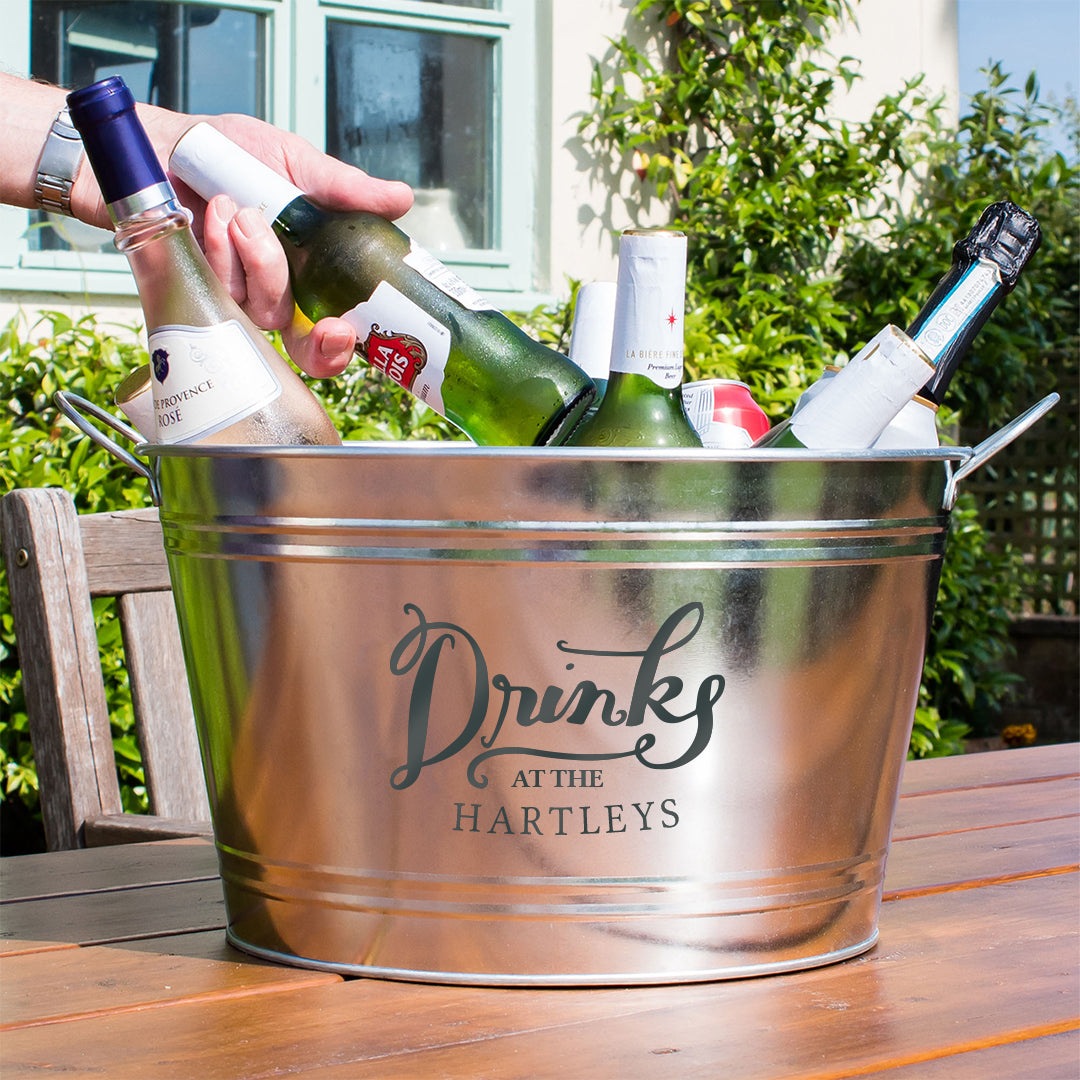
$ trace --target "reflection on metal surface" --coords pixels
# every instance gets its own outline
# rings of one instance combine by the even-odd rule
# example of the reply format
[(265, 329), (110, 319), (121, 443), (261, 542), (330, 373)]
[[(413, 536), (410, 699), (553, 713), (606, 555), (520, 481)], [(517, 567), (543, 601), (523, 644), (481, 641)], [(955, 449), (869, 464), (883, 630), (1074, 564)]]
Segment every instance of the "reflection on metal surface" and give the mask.
[(252, 452), (153, 448), (162, 492), (161, 514), (208, 778), (233, 942), (253, 953), (303, 965), (394, 977), (514, 985), (642, 983), (755, 975), (836, 961), (873, 945), (893, 812), (913, 715), (949, 513), (942, 506), (952, 468), (968, 451), (858, 456), (743, 452), (510, 451), (395, 445)]

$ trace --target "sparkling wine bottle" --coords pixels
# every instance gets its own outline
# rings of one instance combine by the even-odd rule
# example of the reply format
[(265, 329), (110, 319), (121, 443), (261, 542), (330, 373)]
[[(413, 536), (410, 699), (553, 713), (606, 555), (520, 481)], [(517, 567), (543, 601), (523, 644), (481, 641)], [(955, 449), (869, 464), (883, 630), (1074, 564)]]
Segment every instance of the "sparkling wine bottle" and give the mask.
[(257, 207), (273, 227), (289, 259), (294, 296), (300, 309), (313, 320), (330, 315), (344, 317), (357, 331), (357, 350), (369, 363), (458, 426), (479, 445), (537, 445), (562, 443), (578, 422), (596, 392), (591, 380), (568, 358), (536, 342), (393, 224), (373, 213), (324, 211), (306, 198), (301, 191), (206, 124), (198, 124), (182, 136), (169, 159), (173, 172), (205, 199), (224, 192), (239, 206)]
[[(936, 412), (963, 356), (1000, 301), (1015, 287), (1020, 274), (1041, 243), (1041, 231), (1035, 217), (1008, 201), (989, 205), (969, 234), (954, 246), (952, 265), (907, 330), (907, 335), (933, 366), (933, 373), (869, 446), (874, 449), (931, 448), (940, 444), (936, 427)], [(800, 397), (793, 412), (793, 417), (829, 387), (841, 368), (831, 367)]]
[(987, 207), (970, 233), (954, 246), (952, 264), (906, 332), (934, 363), (934, 374), (874, 443), (874, 449), (932, 447), (939, 443), (935, 422), (936, 412), (959, 365), (975, 338), (1003, 298), (1015, 288), (1021, 273), (1041, 243), (1041, 230), (1036, 218), (1010, 201), (1000, 201)]
[(620, 238), (619, 264), (608, 384), (600, 406), (573, 434), (569, 443), (580, 446), (701, 447), (701, 441), (685, 414), (681, 390), (683, 371), (683, 323), (685, 294), (686, 236), (668, 230), (627, 230)]
[(136, 114), (134, 97), (120, 76), (113, 76), (68, 95), (68, 105), (116, 228), (115, 246), (127, 256), (135, 278), (146, 322), (157, 443), (284, 444), (339, 444), (336, 429), (311, 391), (231, 298), (210, 269), (190, 230), (190, 214), (179, 204)]

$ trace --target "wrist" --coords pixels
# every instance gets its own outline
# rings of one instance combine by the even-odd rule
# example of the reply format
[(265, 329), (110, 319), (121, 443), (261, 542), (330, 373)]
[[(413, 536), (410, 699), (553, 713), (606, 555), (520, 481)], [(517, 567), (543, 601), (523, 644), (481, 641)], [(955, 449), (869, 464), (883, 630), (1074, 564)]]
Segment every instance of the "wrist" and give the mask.
[(74, 183), (83, 165), (85, 154), (81, 138), (73, 124), (66, 108), (59, 110), (51, 125), (36, 164), (33, 200), (37, 207), (48, 212), (71, 216), (70, 198)]
[(34, 193), (37, 164), (54, 120), (65, 103), (65, 93), (61, 88), (42, 83), (33, 82), (0, 72), (0, 125), (5, 133), (5, 166), (0, 172), (0, 202), (29, 209), (35, 206)]

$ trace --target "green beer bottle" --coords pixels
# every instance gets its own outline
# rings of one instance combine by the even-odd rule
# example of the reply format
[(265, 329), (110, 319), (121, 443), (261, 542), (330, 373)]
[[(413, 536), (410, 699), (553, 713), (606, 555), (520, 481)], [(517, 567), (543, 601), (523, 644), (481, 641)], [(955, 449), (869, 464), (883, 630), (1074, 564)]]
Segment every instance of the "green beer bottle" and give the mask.
[(257, 207), (272, 225), (288, 257), (294, 297), (299, 308), (313, 321), (330, 315), (345, 318), (357, 331), (357, 352), (371, 364), (463, 430), (480, 445), (543, 445), (563, 442), (585, 412), (596, 391), (590, 379), (566, 357), (537, 343), (387, 219), (366, 212), (327, 212), (307, 200), (301, 191), (204, 122), (190, 129), (175, 146), (169, 162), (174, 173), (205, 199), (225, 192), (240, 206)]
[(685, 415), (681, 392), (683, 373), (683, 327), (687, 238), (682, 233), (666, 230), (628, 230), (621, 235), (609, 379), (601, 405), (571, 436), (570, 446), (611, 446), (700, 447), (702, 442)]

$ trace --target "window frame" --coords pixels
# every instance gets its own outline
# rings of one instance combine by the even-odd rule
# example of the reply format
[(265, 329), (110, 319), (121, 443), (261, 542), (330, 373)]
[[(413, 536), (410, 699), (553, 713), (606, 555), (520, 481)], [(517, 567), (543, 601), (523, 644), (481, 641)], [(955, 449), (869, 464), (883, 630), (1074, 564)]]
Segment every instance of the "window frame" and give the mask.
[[(441, 258), (471, 284), (509, 308), (515, 299), (532, 301), (535, 236), (536, 158), (535, 4), (530, 0), (501, 0), (497, 10), (428, 3), (423, 0), (183, 0), (193, 5), (224, 6), (256, 12), (266, 16), (265, 80), (268, 121), (298, 133), (319, 147), (325, 146), (326, 25), (329, 19), (480, 37), (495, 41), (492, 114), (493, 152), (492, 234), (499, 242), (492, 248), (440, 253)], [(138, 296), (125, 258), (117, 252), (31, 251), (27, 239), (30, 211), (0, 206), (0, 292)], [(0, 40), (0, 66), (25, 75), (29, 71), (31, 0), (20, 0), (14, 15), (19, 31)]]

